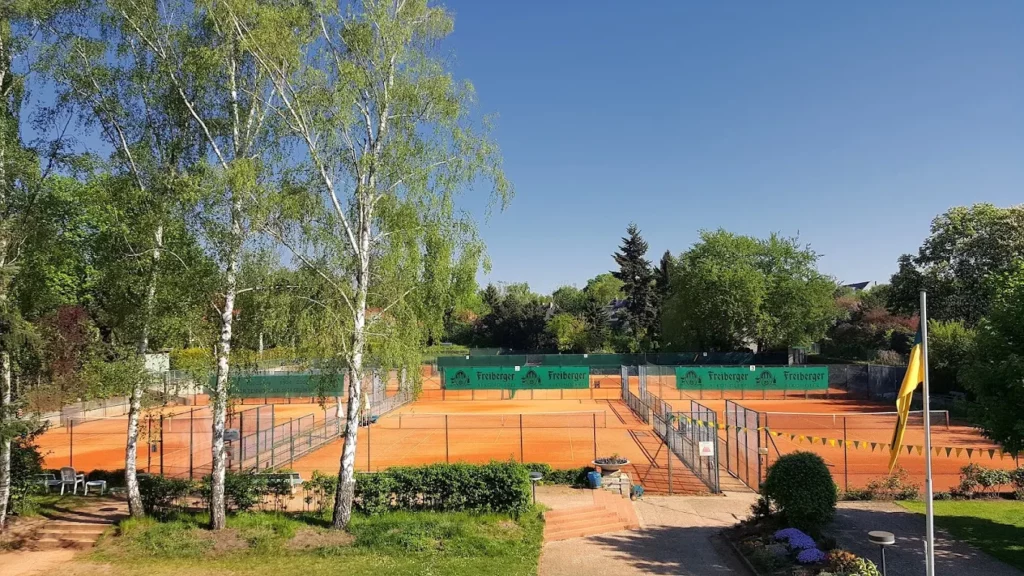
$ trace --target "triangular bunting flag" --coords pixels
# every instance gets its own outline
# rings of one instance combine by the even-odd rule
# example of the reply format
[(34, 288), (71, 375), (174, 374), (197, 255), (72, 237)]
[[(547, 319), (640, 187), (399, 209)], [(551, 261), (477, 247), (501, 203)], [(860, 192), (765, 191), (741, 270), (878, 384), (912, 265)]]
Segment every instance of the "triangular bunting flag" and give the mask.
[(916, 450), (918, 455), (922, 455), (923, 451), (923, 447), (921, 446), (916, 446)]
[(871, 447), (871, 450), (873, 453), (878, 445), (878, 443), (874, 442), (872, 442), (870, 443)]
[(1002, 450), (1002, 449), (997, 448), (996, 451), (997, 455), (1001, 460), (1004, 456), (1004, 452)]
[(988, 453), (990, 457), (990, 460), (994, 458), (995, 451), (994, 449), (990, 449), (989, 448)]
[(950, 457), (951, 454), (953, 449), (950, 447), (946, 447), (945, 450), (946, 457)]
[(840, 440), (842, 439), (836, 441), (839, 448), (844, 446), (844, 440)]
[(906, 445), (908, 455), (912, 454), (913, 446), (909, 445), (907, 447)]
[(790, 439), (791, 441), (795, 441), (796, 437), (796, 435), (794, 434), (790, 434)]
[(957, 457), (959, 458), (963, 450), (962, 448), (955, 448), (955, 452)]
[(861, 441), (856, 440), (855, 439), (854, 444), (855, 449), (859, 450), (860, 449)]
[(826, 445), (828, 441), (828, 439), (823, 437), (824, 438), (821, 438), (822, 445)]
[(835, 447), (836, 445), (836, 440), (833, 439), (829, 439), (828, 442), (829, 445)]
[(942, 449), (941, 447), (937, 447), (933, 450), (936, 456), (940, 456), (942, 451)]
[(972, 456), (974, 449), (972, 448), (968, 448), (966, 449), (968, 456), (969, 460)]
[(806, 438), (812, 445), (816, 440), (817, 439), (813, 436), (807, 436)]

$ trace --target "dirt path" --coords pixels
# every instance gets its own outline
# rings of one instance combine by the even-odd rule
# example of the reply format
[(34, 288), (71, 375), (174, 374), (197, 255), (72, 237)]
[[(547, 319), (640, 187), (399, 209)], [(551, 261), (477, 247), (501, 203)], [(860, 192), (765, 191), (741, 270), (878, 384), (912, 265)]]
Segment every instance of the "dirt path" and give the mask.
[[(547, 543), (543, 548), (539, 570), (540, 576), (566, 576), (591, 573), (607, 573), (626, 576), (654, 575), (714, 575), (747, 576), (748, 572), (718, 536), (720, 530), (746, 516), (756, 496), (749, 493), (704, 497), (682, 496), (648, 496), (634, 504), (641, 523), (640, 529)], [(570, 489), (551, 489), (544, 493), (538, 490), (538, 500), (551, 508), (558, 509), (579, 498)]]

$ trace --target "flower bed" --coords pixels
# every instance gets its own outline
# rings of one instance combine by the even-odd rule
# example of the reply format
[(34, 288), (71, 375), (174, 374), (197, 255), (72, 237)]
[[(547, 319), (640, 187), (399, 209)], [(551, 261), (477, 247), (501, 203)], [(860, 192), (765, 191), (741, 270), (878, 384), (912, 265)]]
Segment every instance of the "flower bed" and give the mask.
[(761, 576), (878, 576), (879, 572), (876, 566), (870, 561), (843, 550), (836, 549), (834, 541), (829, 538), (821, 538), (817, 540), (800, 530), (789, 527), (779, 528), (774, 518), (750, 519), (725, 533), (755, 571)]

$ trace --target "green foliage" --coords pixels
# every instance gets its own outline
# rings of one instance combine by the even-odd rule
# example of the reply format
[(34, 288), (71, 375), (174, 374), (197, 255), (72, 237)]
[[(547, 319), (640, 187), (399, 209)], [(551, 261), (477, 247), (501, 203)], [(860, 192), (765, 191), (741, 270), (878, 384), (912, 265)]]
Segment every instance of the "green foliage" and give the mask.
[(920, 486), (910, 482), (909, 473), (901, 466), (897, 466), (893, 473), (879, 479), (874, 479), (868, 482), (866, 489), (867, 499), (872, 500), (917, 500), (920, 495)]
[(35, 435), (22, 435), (12, 439), (10, 469), (10, 496), (7, 504), (9, 513), (21, 514), (29, 503), (29, 497), (38, 487), (34, 480), (34, 476), (42, 473), (43, 458), (35, 441)]
[(961, 468), (960, 475), (960, 482), (955, 491), (957, 496), (964, 498), (972, 498), (980, 492), (984, 494), (993, 495), (1001, 489), (1013, 487), (1015, 490), (1024, 487), (1021, 482), (1024, 473), (1020, 469), (1012, 471), (985, 467), (975, 463), (971, 463)]
[(584, 467), (568, 469), (555, 469), (546, 463), (525, 463), (524, 466), (531, 472), (537, 472), (542, 473), (543, 477), (539, 484), (552, 485), (565, 485), (579, 488), (586, 487), (587, 483), (587, 474), (595, 469), (591, 467)]
[(550, 340), (546, 320), (548, 304), (543, 297), (531, 292), (527, 284), (512, 284), (499, 288), (489, 284), (482, 293), (483, 302), (491, 311), (481, 318), (477, 326), (477, 343), (487, 346), (503, 347), (519, 351), (534, 351), (550, 349)]
[(973, 329), (965, 327), (962, 322), (955, 320), (946, 321), (930, 320), (928, 328), (929, 375), (929, 388), (936, 393), (944, 393), (952, 391), (964, 391), (964, 387), (960, 380), (960, 370), (967, 363), (976, 335)]
[(680, 256), (670, 278), (670, 290), (662, 309), (662, 345), (671, 350), (731, 350), (746, 347), (753, 341), (762, 350), (802, 345), (819, 340), (840, 314), (834, 298), (836, 287), (834, 280), (816, 271), (818, 254), (795, 239), (773, 235), (763, 240), (718, 230), (714, 232), (703, 231), (699, 242)]
[(423, 510), (493, 512), (517, 515), (525, 511), (530, 501), (531, 489), (526, 466), (513, 462), (494, 462), (485, 465), (455, 464), (436, 464), (414, 467), (393, 467), (377, 473), (358, 474), (356, 486), (356, 501), (361, 511), (372, 515), (394, 510)]
[(1024, 412), (1024, 386), (1019, 386), (1020, 374), (1024, 372), (1024, 262), (994, 283), (997, 287), (986, 317), (979, 323), (967, 363), (959, 374), (963, 384), (974, 396), (976, 401), (971, 410), (972, 421), (981, 427), (987, 437), (1003, 445), (1006, 452), (1017, 453), (1024, 451), (1024, 428), (1021, 424), (1020, 414)]
[(826, 560), (828, 568), (828, 573), (837, 576), (881, 576), (880, 572), (875, 564), (869, 560), (857, 556), (850, 552), (843, 550), (833, 550), (829, 552)]
[(650, 263), (645, 257), (648, 247), (647, 242), (643, 239), (637, 226), (631, 222), (627, 229), (627, 236), (623, 238), (619, 251), (612, 256), (619, 268), (611, 274), (622, 283), (626, 302), (625, 309), (625, 321), (626, 329), (632, 340), (629, 352), (642, 352), (651, 350), (657, 316), (657, 307), (658, 301), (654, 285), (654, 275)]
[(587, 327), (585, 322), (579, 317), (566, 313), (561, 313), (553, 316), (548, 322), (547, 328), (551, 335), (559, 352), (568, 353), (580, 353), (587, 352)]
[(148, 475), (139, 475), (139, 486), (144, 511), (148, 514), (162, 516), (168, 514), (179, 505), (179, 501), (187, 496), (194, 490), (195, 486), (190, 480), (170, 478), (161, 476)]
[(781, 457), (769, 467), (766, 479), (762, 487), (762, 493), (772, 501), (789, 526), (795, 527), (813, 534), (819, 532), (834, 516), (837, 498), (836, 487), (827, 466), (821, 456), (814, 453), (798, 451)]
[(932, 221), (930, 235), (922, 244), (916, 256), (905, 255), (900, 258), (900, 269), (891, 279), (892, 291), (889, 298), (889, 309), (911, 316), (917, 311), (920, 289), (928, 290), (929, 317), (938, 320), (960, 320), (967, 326), (973, 326), (988, 314), (995, 293), (994, 286), (984, 280), (998, 277), (1015, 269), (1017, 261), (1024, 252), (1024, 205), (1000, 208), (990, 204), (953, 207)]
[[(1024, 502), (997, 500), (974, 500), (970, 501), (943, 501), (934, 503), (935, 527), (950, 533), (953, 538), (967, 543), (1019, 570), (1024, 570), (1024, 549), (1020, 546), (1024, 529)], [(924, 521), (925, 506), (923, 502), (900, 502), (902, 507), (922, 515), (920, 521)]]

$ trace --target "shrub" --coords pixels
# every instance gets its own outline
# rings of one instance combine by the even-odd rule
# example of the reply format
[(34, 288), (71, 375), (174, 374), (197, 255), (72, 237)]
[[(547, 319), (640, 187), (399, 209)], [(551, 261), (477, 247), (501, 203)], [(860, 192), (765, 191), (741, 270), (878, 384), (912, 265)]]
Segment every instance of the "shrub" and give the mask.
[(853, 571), (855, 565), (854, 564), (857, 559), (857, 555), (845, 550), (832, 550), (827, 557), (828, 568), (830, 572), (837, 573), (849, 573)]
[(526, 463), (525, 466), (529, 472), (539, 472), (544, 476), (539, 484), (550, 485), (566, 485), (574, 487), (585, 487), (587, 483), (586, 478), (588, 472), (594, 471), (593, 467), (585, 467), (566, 469), (554, 469), (549, 465), (545, 463)]
[(985, 492), (993, 493), (1001, 486), (1011, 484), (1011, 473), (1005, 470), (985, 468), (983, 466), (978, 476), (978, 483)]
[(762, 495), (760, 495), (754, 504), (751, 505), (751, 517), (756, 521), (767, 519), (773, 514), (773, 512), (770, 500)]
[(811, 537), (800, 530), (795, 528), (787, 528), (778, 531), (773, 535), (776, 540), (787, 542), (788, 546), (791, 550), (804, 550), (816, 547), (815, 541)]
[(834, 516), (837, 498), (837, 492), (831, 475), (823, 459), (815, 453), (798, 451), (781, 457), (768, 469), (767, 477), (762, 488), (762, 493), (773, 502), (788, 524), (812, 533), (819, 532)]
[(825, 560), (826, 554), (816, 548), (809, 548), (801, 551), (797, 556), (797, 562), (801, 564), (814, 564), (819, 563)]
[(919, 498), (921, 487), (909, 481), (909, 474), (901, 466), (897, 466), (895, 472), (883, 478), (870, 481), (867, 486), (867, 492), (872, 500), (915, 500)]
[(194, 488), (194, 484), (188, 480), (168, 478), (160, 476), (146, 475), (139, 475), (139, 482), (140, 493), (144, 511), (148, 514), (160, 515), (168, 513), (179, 499), (187, 496)]
[(971, 498), (977, 490), (980, 485), (979, 477), (981, 473), (981, 466), (977, 464), (972, 463), (961, 468), (960, 481), (957, 492), (965, 498)]
[(527, 468), (520, 463), (511, 462), (494, 462), (485, 465), (455, 464), (436, 464), (414, 467), (395, 467), (376, 473), (358, 474), (356, 481), (356, 504), (359, 509), (369, 514), (377, 514), (397, 509), (419, 510), (493, 512), (517, 515), (529, 507), (531, 491)]
[(10, 478), (10, 494), (8, 502), (8, 511), (15, 514), (23, 513), (28, 503), (28, 495), (36, 489), (37, 485), (34, 481), (34, 475), (42, 473), (42, 456), (34, 442), (34, 435), (23, 435), (13, 439), (11, 445)]
[(305, 503), (314, 509), (317, 513), (321, 513), (328, 507), (333, 505), (334, 497), (336, 493), (337, 485), (337, 476), (323, 475), (318, 471), (314, 471), (310, 480), (305, 481), (301, 484), (305, 494), (304, 499)]

